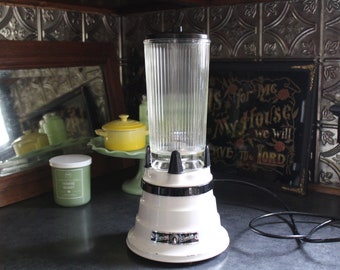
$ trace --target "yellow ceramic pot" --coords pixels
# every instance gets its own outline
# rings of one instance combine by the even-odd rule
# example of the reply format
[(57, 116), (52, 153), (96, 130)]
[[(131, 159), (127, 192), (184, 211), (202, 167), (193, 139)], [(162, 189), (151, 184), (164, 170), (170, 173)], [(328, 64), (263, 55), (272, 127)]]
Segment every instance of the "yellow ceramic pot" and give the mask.
[(27, 130), (23, 132), (23, 136), (20, 137), (15, 140), (12, 144), (12, 146), (17, 156), (20, 156), (29, 152), (31, 152), (39, 149), (49, 145), (48, 139), (46, 134), (39, 133), (35, 132), (31, 132), (31, 130)]
[(146, 136), (148, 132), (145, 125), (138, 121), (128, 119), (129, 115), (119, 115), (120, 119), (107, 123), (100, 129), (95, 130), (96, 134), (104, 138), (104, 147), (109, 150), (124, 151), (132, 151), (141, 149), (145, 147), (146, 141)]

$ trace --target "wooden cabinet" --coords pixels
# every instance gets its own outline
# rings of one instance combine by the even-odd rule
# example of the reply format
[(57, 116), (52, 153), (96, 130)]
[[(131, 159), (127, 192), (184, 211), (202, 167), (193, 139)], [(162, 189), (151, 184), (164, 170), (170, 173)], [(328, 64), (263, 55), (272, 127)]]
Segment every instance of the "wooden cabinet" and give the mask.
[(8, 1), (0, 1), (0, 4), (23, 6), (28, 6), (44, 8), (55, 8), (69, 10), (74, 10), (86, 12), (113, 13), (113, 14), (122, 15), (133, 13), (137, 13), (160, 10), (173, 9), (180, 9), (193, 7), (206, 6), (229, 5), (233, 4), (246, 3), (268, 2), (271, 0), (172, 0), (168, 1), (160, 0), (126, 0), (122, 1), (112, 0), (71, 0), (73, 1), (65, 0), (47, 0), (43, 1), (37, 0), (10, 0)]

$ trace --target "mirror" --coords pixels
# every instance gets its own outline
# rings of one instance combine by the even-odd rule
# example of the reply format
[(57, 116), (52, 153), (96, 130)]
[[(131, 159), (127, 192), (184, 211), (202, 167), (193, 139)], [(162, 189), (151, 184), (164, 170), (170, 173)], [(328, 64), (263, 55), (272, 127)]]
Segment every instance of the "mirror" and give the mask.
[[(86, 145), (95, 128), (99, 128), (110, 119), (106, 94), (102, 71), (100, 66), (82, 66), (78, 67), (71, 67), (7, 70), (0, 70), (0, 161), (0, 177), (43, 164), (53, 156), (60, 154), (77, 153), (87, 153), (89, 149)], [(65, 132), (60, 133), (61, 129)]]
[[(89, 137), (94, 136), (93, 131), (111, 119), (116, 119), (118, 115), (125, 112), (124, 102), (120, 84), (119, 67), (116, 48), (112, 43), (49, 42), (37, 41), (7, 41), (0, 41), (0, 187), (0, 206), (4, 189), (8, 190), (7, 180), (12, 185), (17, 181), (22, 181), (29, 175), (31, 180), (39, 181), (46, 176), (46, 167), (44, 176), (42, 166), (48, 166), (48, 160), (52, 155), (75, 152), (87, 153)], [(50, 141), (48, 130), (48, 123), (53, 115), (62, 119), (62, 125), (65, 129), (67, 135), (62, 140), (54, 143)], [(32, 140), (39, 143), (31, 145)], [(40, 139), (40, 135), (45, 135), (44, 139)], [(32, 193), (38, 193), (31, 187)], [(100, 169), (93, 168), (97, 173)], [(60, 125), (56, 130), (61, 130)]]

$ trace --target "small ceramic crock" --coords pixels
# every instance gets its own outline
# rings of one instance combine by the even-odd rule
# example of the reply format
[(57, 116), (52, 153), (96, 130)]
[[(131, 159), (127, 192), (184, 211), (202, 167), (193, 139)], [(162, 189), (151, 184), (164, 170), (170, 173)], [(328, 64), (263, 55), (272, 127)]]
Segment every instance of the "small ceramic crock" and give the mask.
[(37, 132), (33, 132), (30, 130), (25, 130), (22, 136), (16, 139), (12, 144), (12, 146), (17, 156), (20, 156), (25, 154), (39, 149), (49, 145), (48, 139), (46, 134), (39, 133)]
[(112, 121), (103, 125), (101, 129), (94, 130), (96, 134), (104, 138), (104, 147), (109, 150), (122, 151), (132, 151), (141, 149), (145, 147), (146, 143), (146, 136), (149, 135), (145, 125), (138, 121), (128, 119), (129, 115), (124, 114), (119, 116), (120, 119)]

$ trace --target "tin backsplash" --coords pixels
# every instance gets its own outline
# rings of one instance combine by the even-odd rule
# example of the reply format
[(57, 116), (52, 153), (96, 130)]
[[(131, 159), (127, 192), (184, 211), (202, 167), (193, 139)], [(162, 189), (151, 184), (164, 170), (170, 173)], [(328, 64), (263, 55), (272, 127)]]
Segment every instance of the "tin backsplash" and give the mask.
[(145, 90), (143, 63), (143, 40), (147, 34), (169, 30), (177, 26), (182, 26), (184, 31), (208, 33), (212, 41), (211, 48), (211, 60), (234, 61), (238, 60), (255, 61), (265, 60), (278, 61), (295, 59), (302, 60), (312, 60), (319, 66), (318, 87), (318, 99), (316, 129), (317, 136), (315, 148), (315, 167), (311, 181), (328, 187), (340, 188), (340, 145), (337, 141), (338, 131), (338, 118), (328, 110), (333, 104), (340, 103), (340, 6), (338, 0), (293, 0), (291, 1), (275, 1), (266, 3), (230, 5), (202, 8), (182, 9), (131, 15), (124, 17), (106, 14), (97, 14), (8, 6), (0, 5), (0, 38), (9, 40), (66, 41), (93, 42), (115, 42), (121, 60), (124, 90), (129, 114), (138, 118), (138, 105)]

